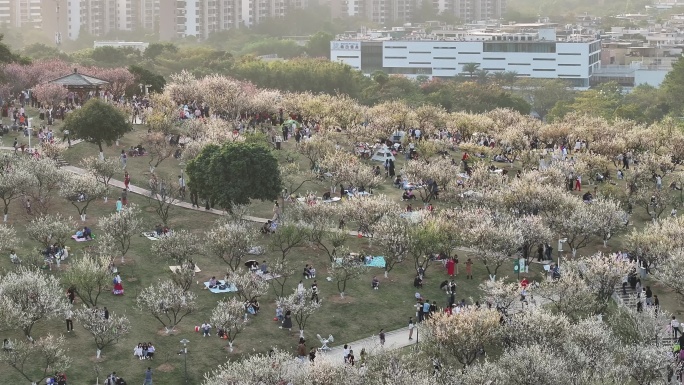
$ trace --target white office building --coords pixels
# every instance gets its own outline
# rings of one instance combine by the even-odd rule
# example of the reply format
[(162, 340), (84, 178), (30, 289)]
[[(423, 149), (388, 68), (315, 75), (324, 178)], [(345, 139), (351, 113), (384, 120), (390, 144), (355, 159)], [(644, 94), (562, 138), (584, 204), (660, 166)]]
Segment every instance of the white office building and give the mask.
[(507, 34), (503, 33), (477, 34), (468, 39), (450, 40), (336, 40), (331, 42), (331, 60), (344, 63), (367, 74), (380, 70), (390, 74), (400, 74), (412, 77), (423, 75), (431, 77), (449, 78), (458, 75), (469, 75), (462, 70), (466, 64), (476, 63), (479, 69), (492, 73), (501, 72), (515, 72), (520, 77), (559, 79), (565, 80), (577, 88), (589, 87), (593, 72), (600, 67), (601, 41), (595, 37), (586, 37), (576, 36), (558, 41), (554, 30), (548, 29), (533, 33)]

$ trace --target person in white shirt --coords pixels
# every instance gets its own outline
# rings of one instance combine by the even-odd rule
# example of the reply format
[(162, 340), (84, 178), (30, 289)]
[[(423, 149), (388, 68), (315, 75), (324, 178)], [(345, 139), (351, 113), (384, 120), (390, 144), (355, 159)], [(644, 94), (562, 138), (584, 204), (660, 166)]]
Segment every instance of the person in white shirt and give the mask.
[(210, 331), (212, 327), (208, 322), (201, 324), (201, 328), (203, 332), (203, 337), (210, 336)]
[(675, 316), (672, 316), (672, 318), (670, 324), (672, 331), (673, 338), (676, 339), (678, 338), (678, 334), (680, 333), (680, 322), (677, 320)]
[(347, 363), (349, 354), (350, 354), (351, 347), (346, 344), (344, 346), (343, 354), (344, 362)]

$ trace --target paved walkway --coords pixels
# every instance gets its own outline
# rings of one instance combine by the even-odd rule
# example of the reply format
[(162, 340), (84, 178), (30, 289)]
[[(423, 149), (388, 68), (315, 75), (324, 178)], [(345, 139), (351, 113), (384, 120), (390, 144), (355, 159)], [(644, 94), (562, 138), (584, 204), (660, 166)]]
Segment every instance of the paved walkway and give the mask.
[[(400, 349), (411, 345), (415, 345), (420, 339), (420, 324), (418, 324), (414, 333), (413, 341), (408, 339), (408, 326), (395, 330), (385, 332), (386, 340), (384, 347), (380, 345), (378, 330), (372, 336), (359, 340), (347, 343), (354, 352), (356, 360), (360, 361), (360, 351), (365, 348), (368, 355), (383, 349), (388, 350)], [(176, 206), (195, 211), (210, 213), (216, 215), (226, 215), (224, 210), (208, 209), (193, 207), (191, 203), (179, 200), (173, 203)], [(343, 347), (345, 343), (339, 340), (335, 342), (336, 346), (332, 347), (329, 351), (322, 353), (333, 357), (339, 357), (340, 363), (343, 364)], [(129, 187), (129, 192), (149, 197), (151, 193), (149, 190), (130, 184)], [(75, 174), (85, 174), (87, 170), (75, 166), (70, 165), (61, 167), (64, 169)], [(245, 219), (251, 221), (259, 223), (266, 223), (269, 219), (250, 216), (246, 216)], [(510, 314), (522, 311), (522, 303), (516, 301), (511, 309)], [(124, 186), (123, 181), (111, 179), (109, 184), (122, 190)], [(548, 301), (536, 296), (536, 305), (534, 302), (531, 306), (540, 306)], [(11, 151), (15, 151), (13, 147), (0, 147), (0, 150)], [(350, 236), (358, 236), (358, 231), (349, 231)], [(474, 251), (466, 248), (459, 248), (460, 251), (469, 252)], [(313, 344), (321, 344), (317, 341), (309, 341)], [(77, 144), (72, 141), (72, 145)], [(534, 260), (533, 263), (539, 263)]]

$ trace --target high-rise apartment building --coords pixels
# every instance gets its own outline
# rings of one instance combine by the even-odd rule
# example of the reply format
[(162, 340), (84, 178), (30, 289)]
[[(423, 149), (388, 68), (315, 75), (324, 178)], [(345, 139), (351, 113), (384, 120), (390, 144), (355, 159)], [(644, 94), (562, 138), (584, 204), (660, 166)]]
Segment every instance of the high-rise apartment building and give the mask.
[[(141, 30), (157, 32), (162, 40), (167, 40), (189, 36), (205, 39), (214, 32), (254, 25), (271, 18), (283, 18), (289, 10), (307, 8), (310, 0), (0, 0), (0, 25), (7, 24), (16, 27), (23, 27), (29, 24), (43, 29), (48, 36), (55, 36), (56, 43), (62, 39), (77, 39), (80, 33), (84, 31), (96, 37), (101, 37), (112, 32)], [(409, 1), (407, 0), (375, 0), (379, 1)]]
[(41, 0), (0, 0), (0, 25), (6, 25), (19, 28), (29, 26), (34, 27), (39, 27), (42, 21)]
[[(394, 24), (411, 22), (415, 10), (422, 5), (422, 0), (332, 0), (331, 7), (334, 18), (342, 16), (360, 16), (375, 23), (384, 24)], [(475, 21), (500, 19), (505, 12), (507, 0), (432, 0), (433, 9), (441, 14), (452, 15), (466, 23)]]
[(239, 27), (242, 21), (243, 0), (161, 0), (159, 4), (159, 29), (160, 39), (165, 40), (190, 36), (194, 36), (200, 39), (206, 39), (211, 33)]
[(375, 23), (384, 24), (404, 23), (411, 22), (411, 18), (415, 9), (422, 2), (419, 0), (333, 0), (330, 5), (333, 13), (332, 17), (335, 18), (342, 16), (360, 16)]
[(507, 0), (435, 0), (433, 4), (436, 10), (440, 13), (453, 15), (464, 23), (468, 23), (485, 20), (495, 20), (500, 19), (506, 10)]

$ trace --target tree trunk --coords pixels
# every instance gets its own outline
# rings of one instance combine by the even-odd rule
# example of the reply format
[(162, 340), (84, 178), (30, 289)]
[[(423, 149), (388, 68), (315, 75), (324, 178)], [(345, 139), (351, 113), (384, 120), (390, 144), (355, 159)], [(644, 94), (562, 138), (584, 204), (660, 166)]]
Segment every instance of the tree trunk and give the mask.
[(150, 165), (149, 168), (150, 173), (154, 173), (155, 167)]
[(576, 255), (577, 249), (573, 247), (572, 249), (572, 253), (573, 259)]
[(104, 196), (104, 202), (107, 203), (108, 201), (108, 196)]
[(97, 349), (96, 354), (96, 358), (99, 359), (100, 359), (101, 355), (101, 349)]
[(231, 341), (229, 341), (229, 351), (232, 352), (233, 352), (233, 342)]
[(389, 271), (385, 270), (384, 275), (384, 276), (387, 280), (388, 276), (388, 272)]
[(607, 239), (605, 239), (604, 238), (603, 243), (604, 248), (607, 247)]
[(341, 299), (342, 298), (344, 298), (344, 292), (340, 292)]
[(124, 259), (124, 255), (122, 255), (121, 258), (121, 263), (124, 264), (125, 263)]
[(8, 214), (4, 214), (3, 221), (3, 222), (7, 222), (8, 216)]
[(82, 222), (85, 222), (86, 220), (86, 215), (85, 213), (80, 215)]
[(489, 274), (490, 281), (494, 282), (496, 279), (496, 275), (494, 274)]
[(299, 330), (300, 334), (300, 338), (304, 338), (304, 330), (302, 329)]

